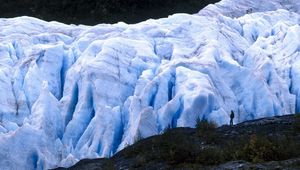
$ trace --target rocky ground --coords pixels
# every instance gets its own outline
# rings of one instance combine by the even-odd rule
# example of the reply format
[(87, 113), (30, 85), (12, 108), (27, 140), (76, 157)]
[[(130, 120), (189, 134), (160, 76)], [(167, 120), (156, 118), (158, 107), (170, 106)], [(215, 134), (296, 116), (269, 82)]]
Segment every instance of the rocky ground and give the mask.
[(97, 170), (104, 169), (300, 169), (300, 115), (288, 115), (288, 116), (265, 118), (251, 121), (247, 121), (233, 126), (232, 127), (227, 125), (216, 128), (213, 123), (203, 121), (199, 121), (196, 129), (188, 128), (183, 128), (169, 129), (163, 134), (140, 140), (132, 146), (129, 146), (112, 157), (108, 159), (82, 160), (74, 166), (68, 169), (74, 170), (81, 169)]

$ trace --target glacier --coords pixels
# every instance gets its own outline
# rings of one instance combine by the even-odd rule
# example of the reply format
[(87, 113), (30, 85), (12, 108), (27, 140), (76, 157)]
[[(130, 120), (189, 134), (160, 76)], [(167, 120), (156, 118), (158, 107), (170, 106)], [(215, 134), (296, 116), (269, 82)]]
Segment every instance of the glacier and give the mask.
[(216, 4), (207, 6), (197, 14), (176, 14), (157, 20), (149, 20), (136, 24), (129, 25), (122, 22), (115, 24), (100, 24), (95, 26), (75, 25), (67, 25), (56, 22), (46, 22), (32, 17), (0, 18), (0, 169), (48, 169), (61, 166), (68, 167), (85, 158), (108, 157), (140, 139), (164, 132), (166, 128), (185, 127), (194, 127), (198, 118), (214, 121), (219, 125), (228, 124), (230, 111), (237, 113), (233, 123), (264, 117), (300, 113), (300, 1), (296, 0), (251, 1), (224, 0)]

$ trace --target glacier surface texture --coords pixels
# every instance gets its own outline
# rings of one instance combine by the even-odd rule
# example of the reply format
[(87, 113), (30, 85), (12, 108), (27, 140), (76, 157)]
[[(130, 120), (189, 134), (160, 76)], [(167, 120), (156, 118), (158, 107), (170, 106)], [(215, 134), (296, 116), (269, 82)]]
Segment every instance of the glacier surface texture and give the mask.
[(230, 110), (234, 110), (236, 116), (234, 123), (268, 116), (292, 114), (300, 111), (300, 18), (299, 11), (300, 5), (298, 1), (241, 1), (225, 0), (214, 5), (210, 5), (195, 15), (177, 14), (158, 20), (149, 20), (133, 25), (129, 25), (121, 22), (113, 25), (101, 24), (95, 26), (73, 25), (66, 25), (56, 22), (48, 22), (28, 17), (23, 17), (0, 20), (0, 169), (47, 169), (62, 166), (67, 167), (84, 158), (108, 157), (140, 138), (145, 138), (162, 132), (168, 127), (194, 127), (197, 118), (215, 121), (219, 125), (228, 124)]

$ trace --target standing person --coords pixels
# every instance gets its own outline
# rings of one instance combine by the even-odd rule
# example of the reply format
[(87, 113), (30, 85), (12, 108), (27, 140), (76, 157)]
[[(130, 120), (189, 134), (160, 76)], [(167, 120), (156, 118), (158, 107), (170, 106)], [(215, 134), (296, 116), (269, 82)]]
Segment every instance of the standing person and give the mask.
[(230, 118), (230, 126), (233, 126), (234, 113), (232, 109), (231, 111)]

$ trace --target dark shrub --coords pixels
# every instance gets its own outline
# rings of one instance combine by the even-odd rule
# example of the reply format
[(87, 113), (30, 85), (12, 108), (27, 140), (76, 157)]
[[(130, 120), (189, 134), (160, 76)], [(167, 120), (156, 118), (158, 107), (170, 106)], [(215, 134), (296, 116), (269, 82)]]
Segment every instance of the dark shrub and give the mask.
[(285, 145), (283, 144), (287, 142), (286, 141), (281, 143), (271, 140), (270, 140), (265, 137), (253, 135), (250, 138), (249, 142), (245, 144), (243, 148), (239, 151), (236, 151), (240, 154), (238, 154), (241, 159), (256, 163), (261, 162), (276, 160), (280, 160), (285, 158), (282, 148), (280, 145)]
[(216, 131), (217, 125), (213, 122), (211, 122), (207, 120), (203, 120), (197, 119), (196, 124), (197, 133), (201, 139), (207, 143), (214, 143), (218, 142), (218, 134), (217, 136)]
[(203, 132), (204, 133), (208, 131), (214, 131), (217, 127), (217, 126), (214, 122), (206, 120), (207, 119), (200, 120), (200, 119), (199, 117), (196, 121), (196, 128), (199, 132)]
[(299, 133), (300, 131), (300, 113), (299, 113), (295, 115), (295, 120), (294, 127), (293, 125), (294, 131), (295, 133)]
[(209, 148), (205, 149), (200, 152), (199, 153), (196, 158), (196, 162), (199, 164), (204, 165), (215, 165), (220, 163), (224, 161), (224, 158), (222, 150), (218, 148)]

